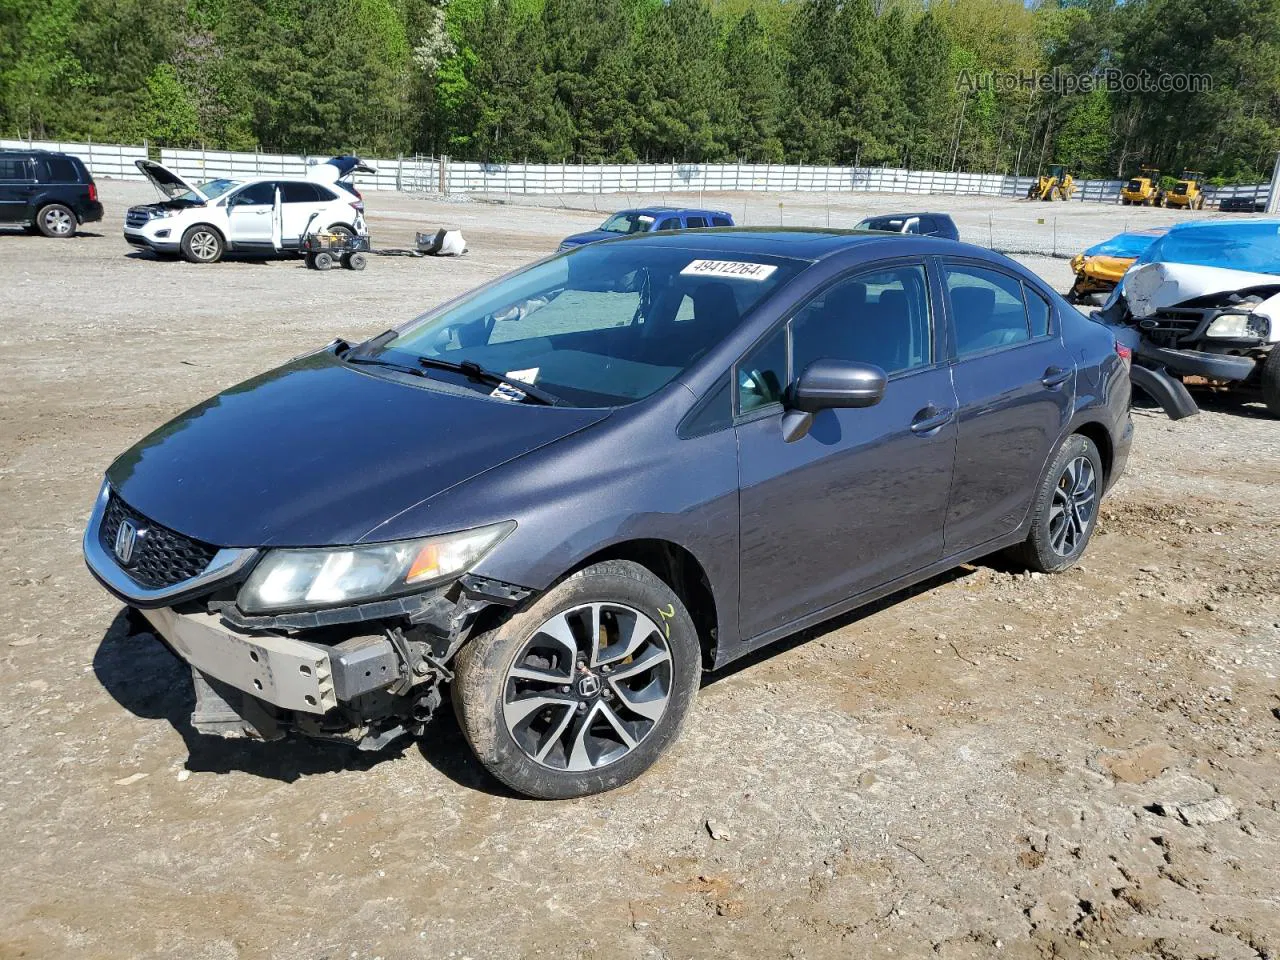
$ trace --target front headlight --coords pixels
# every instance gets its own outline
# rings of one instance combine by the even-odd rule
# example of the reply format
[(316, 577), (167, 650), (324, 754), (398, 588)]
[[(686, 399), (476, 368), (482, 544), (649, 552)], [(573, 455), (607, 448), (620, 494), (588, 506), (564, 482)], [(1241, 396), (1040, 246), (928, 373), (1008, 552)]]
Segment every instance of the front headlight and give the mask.
[(407, 593), (457, 577), (473, 566), (516, 527), (513, 520), (445, 535), (405, 541), (329, 549), (280, 549), (271, 551), (259, 562), (239, 593), (238, 606), (248, 614), (291, 609), (343, 605)]
[(1224, 314), (1215, 319), (1206, 330), (1206, 336), (1227, 339), (1268, 339), (1270, 332), (1270, 323), (1268, 318), (1251, 314)]

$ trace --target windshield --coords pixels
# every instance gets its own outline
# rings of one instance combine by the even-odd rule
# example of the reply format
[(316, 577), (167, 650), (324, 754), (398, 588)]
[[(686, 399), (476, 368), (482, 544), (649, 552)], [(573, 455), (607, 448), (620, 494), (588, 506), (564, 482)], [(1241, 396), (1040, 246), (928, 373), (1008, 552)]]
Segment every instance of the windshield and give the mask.
[[(537, 386), (565, 404), (583, 407), (624, 405), (652, 394), (720, 343), (764, 297), (799, 272), (804, 263), (771, 256), (741, 254), (712, 260), (702, 253), (665, 246), (629, 243), (586, 246), (529, 268), (476, 292), (459, 303), (421, 317), (375, 351), (403, 364), (416, 364), (420, 358), (473, 363), (487, 370)], [(509, 395), (478, 382), (475, 386), (500, 398)], [(430, 374), (468, 382), (465, 378), (429, 369)]]
[[(198, 185), (198, 189), (207, 197), (212, 200), (222, 195), (237, 185), (238, 181), (227, 179), (215, 179)], [(184, 196), (194, 199), (194, 194), (189, 192)]]
[(869, 218), (858, 224), (857, 229), (870, 230), (899, 233), (903, 232), (905, 220), (901, 218)]
[(622, 212), (614, 215), (605, 221), (600, 227), (601, 231), (625, 235), (647, 232), (656, 219), (653, 215), (635, 212)]

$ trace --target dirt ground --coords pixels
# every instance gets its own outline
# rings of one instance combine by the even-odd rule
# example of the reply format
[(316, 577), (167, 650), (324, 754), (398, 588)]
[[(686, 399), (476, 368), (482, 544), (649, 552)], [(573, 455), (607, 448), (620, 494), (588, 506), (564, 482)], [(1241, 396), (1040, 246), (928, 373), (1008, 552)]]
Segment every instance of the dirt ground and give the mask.
[[(105, 465), (126, 446), (188, 405), (338, 335), (364, 337), (553, 247), (559, 236), (595, 224), (595, 213), (369, 196), (376, 239), (406, 245), (416, 228), (461, 226), (472, 248), (462, 260), (375, 259), (364, 274), (307, 272), (298, 260), (196, 267), (132, 253), (119, 236), (125, 204), (149, 197), (144, 186), (102, 183), (109, 218), (72, 242), (0, 234), (0, 601), (7, 626), (0, 653), (0, 957), (330, 958), (705, 957), (1006, 957), (1280, 958), (1280, 549), (1280, 424), (1256, 406), (1217, 405), (1181, 424), (1140, 409), (1133, 458), (1081, 567), (1058, 577), (1030, 577), (991, 565), (969, 566), (709, 679), (683, 738), (659, 766), (625, 790), (572, 803), (531, 802), (504, 793), (473, 761), (448, 710), (434, 720), (421, 747), (375, 758), (312, 742), (260, 744), (199, 738), (187, 723), (192, 700), (186, 672), (149, 634), (130, 632), (119, 606), (84, 571), (78, 542)], [(1062, 260), (1030, 259), (1060, 289), (1068, 282)], [(1091, 210), (1096, 241), (1120, 228)], [(982, 221), (978, 208), (963, 213), (962, 231)]]

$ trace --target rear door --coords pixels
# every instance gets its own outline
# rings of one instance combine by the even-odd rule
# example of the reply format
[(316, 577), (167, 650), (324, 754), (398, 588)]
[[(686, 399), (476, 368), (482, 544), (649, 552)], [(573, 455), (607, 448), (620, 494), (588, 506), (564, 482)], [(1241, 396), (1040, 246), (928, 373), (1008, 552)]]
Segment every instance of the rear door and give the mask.
[(35, 212), (28, 209), (36, 187), (32, 163), (26, 156), (0, 154), (0, 222), (11, 223), (24, 222), (30, 219)]
[(273, 249), (273, 218), (276, 184), (272, 181), (260, 181), (248, 185), (237, 192), (228, 201), (229, 240), (236, 248), (261, 249)]
[[(899, 261), (853, 272), (811, 297), (790, 320), (752, 350), (735, 366), (735, 430), (739, 444), (741, 573), (740, 614), (743, 637), (754, 638), (940, 560), (956, 435), (950, 365), (940, 357), (925, 266), (921, 262)], [(822, 358), (844, 359), (880, 365), (889, 376), (883, 401), (872, 408), (825, 410), (816, 415), (808, 436), (789, 444), (782, 438), (783, 390), (810, 362)]]
[(282, 204), (282, 239), (284, 248), (296, 248), (304, 234), (329, 225), (331, 217), (325, 217), (325, 205), (335, 197), (328, 189), (318, 184), (300, 181), (281, 181), (279, 185)]
[(954, 382), (959, 405), (958, 442), (953, 483), (947, 514), (945, 547), (948, 555), (964, 551), (1015, 531), (1025, 517), (1047, 458), (1070, 419), (1074, 401), (1075, 366), (1045, 299), (1013, 273), (984, 262), (943, 260), (941, 272), (954, 354)]

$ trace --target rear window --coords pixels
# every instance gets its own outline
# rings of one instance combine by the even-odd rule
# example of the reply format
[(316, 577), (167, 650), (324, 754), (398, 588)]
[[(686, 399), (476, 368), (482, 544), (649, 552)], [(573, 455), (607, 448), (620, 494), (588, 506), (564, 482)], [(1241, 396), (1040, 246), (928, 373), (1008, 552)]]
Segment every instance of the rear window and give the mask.
[(70, 158), (65, 156), (48, 156), (40, 159), (39, 164), (41, 168), (41, 179), (46, 182), (57, 183), (78, 183), (81, 179), (77, 164)]

